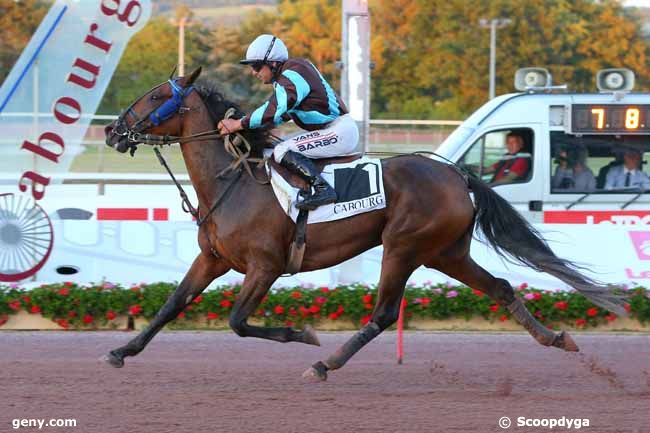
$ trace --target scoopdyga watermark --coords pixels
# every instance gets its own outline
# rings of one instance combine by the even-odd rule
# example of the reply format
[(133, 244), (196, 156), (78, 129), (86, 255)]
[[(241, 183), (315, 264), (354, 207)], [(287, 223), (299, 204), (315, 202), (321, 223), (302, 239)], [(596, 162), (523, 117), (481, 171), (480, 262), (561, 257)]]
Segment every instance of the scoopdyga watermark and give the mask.
[[(516, 421), (514, 427), (537, 427), (546, 428), (550, 430), (555, 429), (564, 429), (568, 430), (573, 429), (579, 429), (590, 426), (590, 420), (586, 418), (572, 418), (563, 416), (559, 418), (529, 418), (521, 416), (516, 418)], [(498, 420), (498, 425), (504, 430), (514, 426), (512, 420), (508, 417), (504, 416)]]

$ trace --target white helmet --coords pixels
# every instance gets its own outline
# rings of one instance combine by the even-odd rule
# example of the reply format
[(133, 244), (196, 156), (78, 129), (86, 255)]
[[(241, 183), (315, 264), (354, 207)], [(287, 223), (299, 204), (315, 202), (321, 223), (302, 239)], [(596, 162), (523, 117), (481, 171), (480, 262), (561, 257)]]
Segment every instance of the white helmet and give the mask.
[(257, 37), (249, 46), (246, 53), (246, 58), (240, 61), (241, 64), (250, 64), (260, 62), (270, 62), (274, 61), (279, 62), (285, 62), (288, 58), (288, 51), (282, 40), (270, 34), (264, 34)]

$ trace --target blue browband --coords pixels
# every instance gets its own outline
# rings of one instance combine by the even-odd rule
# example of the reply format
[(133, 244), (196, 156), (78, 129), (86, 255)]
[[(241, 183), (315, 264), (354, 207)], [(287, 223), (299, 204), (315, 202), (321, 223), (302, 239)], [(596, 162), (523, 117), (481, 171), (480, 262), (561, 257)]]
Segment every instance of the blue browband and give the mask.
[(185, 89), (181, 88), (177, 83), (178, 79), (173, 80), (169, 79), (168, 82), (172, 90), (172, 97), (155, 110), (149, 117), (150, 120), (153, 125), (157, 126), (177, 113), (184, 99), (190, 92), (194, 90), (194, 86), (192, 85)]

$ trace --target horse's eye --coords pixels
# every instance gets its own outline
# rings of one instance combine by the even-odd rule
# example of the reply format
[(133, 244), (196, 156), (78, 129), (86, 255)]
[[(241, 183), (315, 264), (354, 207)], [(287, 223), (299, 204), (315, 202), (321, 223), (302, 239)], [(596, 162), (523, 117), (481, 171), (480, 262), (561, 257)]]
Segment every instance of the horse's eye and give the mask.
[(159, 99), (159, 96), (155, 94), (151, 96), (151, 100), (155, 100), (154, 101)]

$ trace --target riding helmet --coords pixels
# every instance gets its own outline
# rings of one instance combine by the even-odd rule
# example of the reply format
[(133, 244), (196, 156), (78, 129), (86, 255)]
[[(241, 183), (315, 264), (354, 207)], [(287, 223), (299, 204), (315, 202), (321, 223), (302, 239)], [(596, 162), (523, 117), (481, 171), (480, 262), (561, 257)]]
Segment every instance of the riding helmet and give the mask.
[(288, 50), (282, 40), (270, 34), (264, 34), (257, 37), (249, 46), (246, 53), (246, 58), (240, 61), (241, 64), (249, 64), (261, 62), (263, 63), (270, 62), (285, 62), (288, 58)]

